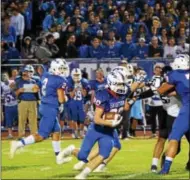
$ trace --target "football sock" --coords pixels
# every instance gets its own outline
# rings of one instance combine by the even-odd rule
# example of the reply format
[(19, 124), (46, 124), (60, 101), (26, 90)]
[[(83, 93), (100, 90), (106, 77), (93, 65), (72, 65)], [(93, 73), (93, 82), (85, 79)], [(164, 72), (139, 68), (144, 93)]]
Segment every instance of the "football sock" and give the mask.
[(169, 172), (173, 159), (173, 158), (166, 156), (166, 157), (162, 170), (164, 172)]
[(152, 161), (152, 165), (153, 165), (157, 166), (158, 164), (158, 158), (153, 158)]
[(85, 167), (83, 171), (81, 173), (82, 176), (87, 177), (90, 172), (92, 171), (89, 167)]
[(61, 142), (59, 141), (52, 141), (52, 146), (56, 156), (58, 155), (61, 150)]
[(20, 140), (20, 141), (23, 145), (23, 146), (35, 143), (35, 140), (33, 135), (31, 135), (25, 138)]

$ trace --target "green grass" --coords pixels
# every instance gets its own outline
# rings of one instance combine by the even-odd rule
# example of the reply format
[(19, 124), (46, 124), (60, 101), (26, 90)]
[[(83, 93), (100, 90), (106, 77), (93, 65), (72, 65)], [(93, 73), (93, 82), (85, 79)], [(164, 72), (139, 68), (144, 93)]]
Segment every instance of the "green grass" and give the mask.
[[(188, 158), (188, 145), (185, 139), (182, 142), (182, 149), (181, 153), (177, 156), (173, 164), (170, 175), (164, 176), (160, 176), (156, 174), (152, 174), (149, 169), (152, 157), (152, 153), (156, 139), (152, 140), (136, 140), (122, 141), (122, 150), (117, 154), (113, 160), (107, 167), (108, 168), (106, 172), (99, 174), (92, 173), (89, 177), (89, 179), (155, 179), (189, 179), (189, 173), (184, 169), (186, 162)], [(10, 160), (8, 156), (9, 152), (9, 141), (2, 141), (2, 179), (73, 179), (79, 172), (72, 170), (73, 165), (78, 161), (74, 158), (69, 164), (59, 165), (55, 165), (55, 157), (52, 148), (51, 142), (52, 141), (48, 140), (41, 143), (35, 144), (27, 147), (21, 152), (15, 155), (14, 159)], [(63, 140), (62, 143), (62, 147), (66, 147), (67, 145), (74, 144), (78, 147), (80, 147), (81, 141), (79, 140)]]

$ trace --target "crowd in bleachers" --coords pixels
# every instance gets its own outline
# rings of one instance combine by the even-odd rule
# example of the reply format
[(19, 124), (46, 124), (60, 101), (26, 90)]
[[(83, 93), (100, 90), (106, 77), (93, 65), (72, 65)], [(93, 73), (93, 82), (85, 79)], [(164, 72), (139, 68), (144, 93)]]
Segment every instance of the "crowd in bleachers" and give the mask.
[(1, 42), (1, 58), (3, 63), (8, 64), (10, 59), (31, 59), (35, 58), (42, 62), (47, 59), (59, 57), (70, 58), (116, 58), (125, 57), (129, 61), (133, 59), (144, 59), (148, 57), (155, 57), (174, 58), (176, 54), (189, 52), (189, 14), (188, 9), (190, 5), (188, 0), (173, 1), (169, 0), (63, 0), (15, 0), (4, 0), (1, 7), (2, 13)]

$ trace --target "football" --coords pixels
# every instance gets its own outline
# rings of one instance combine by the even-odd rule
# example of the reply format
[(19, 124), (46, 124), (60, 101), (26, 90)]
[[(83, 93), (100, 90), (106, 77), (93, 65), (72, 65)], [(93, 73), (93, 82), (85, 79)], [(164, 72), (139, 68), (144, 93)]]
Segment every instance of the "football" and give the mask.
[(109, 121), (114, 120), (116, 117), (117, 113), (113, 112), (108, 112), (103, 115), (103, 119)]

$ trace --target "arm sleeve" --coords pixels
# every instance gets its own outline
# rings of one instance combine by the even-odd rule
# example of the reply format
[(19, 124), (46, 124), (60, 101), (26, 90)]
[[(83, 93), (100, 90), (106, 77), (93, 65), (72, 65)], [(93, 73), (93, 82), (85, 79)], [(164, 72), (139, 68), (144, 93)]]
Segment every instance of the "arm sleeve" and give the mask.
[(105, 97), (102, 91), (97, 91), (94, 98), (94, 103), (96, 106), (97, 107), (104, 109), (105, 109), (106, 102)]

